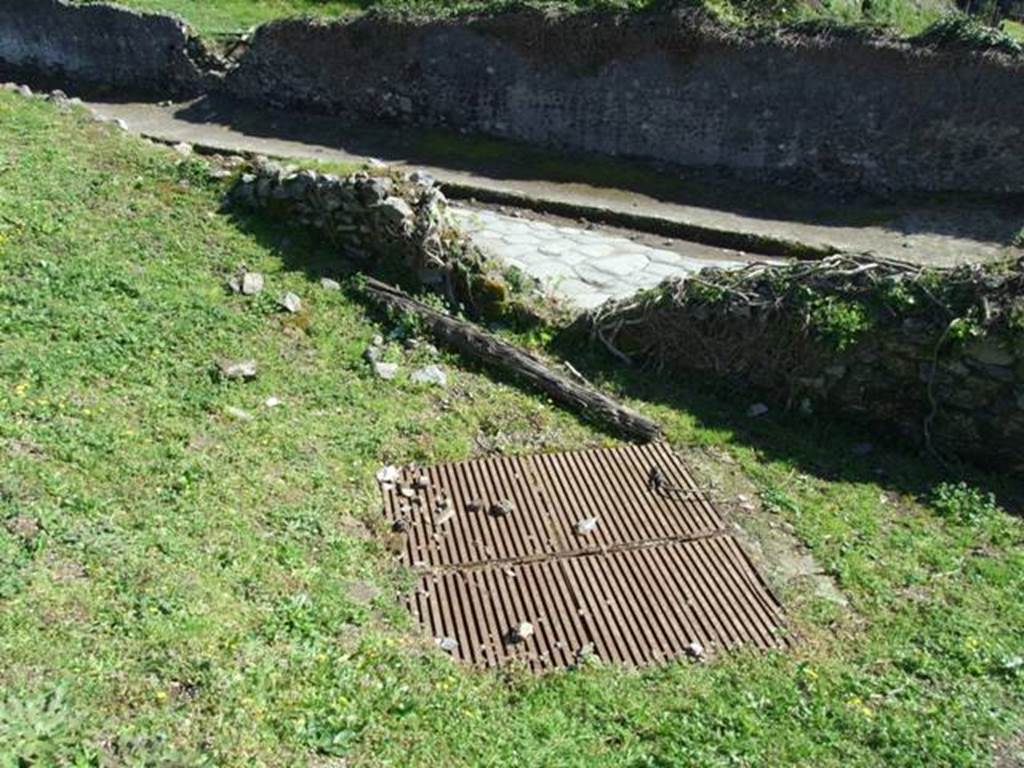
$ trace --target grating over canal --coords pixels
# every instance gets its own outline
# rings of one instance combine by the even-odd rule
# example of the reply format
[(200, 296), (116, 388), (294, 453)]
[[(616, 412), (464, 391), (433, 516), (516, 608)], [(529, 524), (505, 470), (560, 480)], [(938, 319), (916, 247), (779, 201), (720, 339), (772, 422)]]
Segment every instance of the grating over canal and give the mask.
[(764, 649), (784, 647), (787, 643), (780, 606), (708, 498), (696, 484), (682, 461), (664, 444), (515, 457), (498, 457), (426, 467), (384, 468), (379, 474), (387, 520), (401, 539), (400, 558), (420, 575), (407, 605), (440, 646), (464, 662), (486, 667), (517, 661), (536, 671), (571, 666), (590, 654), (609, 662), (641, 667), (681, 657), (703, 658), (723, 649), (742, 647)]

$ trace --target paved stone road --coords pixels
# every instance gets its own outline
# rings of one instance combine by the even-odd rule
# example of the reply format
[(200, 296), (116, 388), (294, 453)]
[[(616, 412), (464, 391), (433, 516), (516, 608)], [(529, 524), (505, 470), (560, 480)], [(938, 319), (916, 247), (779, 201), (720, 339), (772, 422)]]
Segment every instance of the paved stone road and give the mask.
[(625, 298), (640, 289), (654, 287), (667, 277), (691, 275), (706, 266), (737, 267), (747, 262), (739, 254), (695, 244), (686, 244), (687, 254), (649, 246), (609, 232), (585, 229), (506, 215), (488, 210), (458, 208), (455, 215), (480, 247), (503, 261), (542, 281), (553, 293), (567, 298), (583, 309), (592, 309), (610, 298)]

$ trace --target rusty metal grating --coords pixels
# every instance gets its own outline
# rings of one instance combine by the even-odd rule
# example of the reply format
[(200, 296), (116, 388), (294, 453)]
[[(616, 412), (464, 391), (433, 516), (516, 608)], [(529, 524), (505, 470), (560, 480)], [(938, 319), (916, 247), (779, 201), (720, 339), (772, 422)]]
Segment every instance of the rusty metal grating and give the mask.
[[(683, 462), (663, 443), (644, 446), (457, 462), (425, 468), (408, 467), (381, 477), (386, 517), (405, 540), (399, 557), (422, 573), (408, 605), (421, 624), (459, 659), (482, 667), (517, 661), (537, 670), (572, 665), (582, 653), (592, 652), (603, 660), (638, 666), (740, 646), (768, 648), (785, 646), (782, 610), (734, 538), (725, 533), (721, 517), (688, 472)], [(526, 621), (532, 633), (518, 638), (514, 630)], [(580, 528), (589, 519), (597, 526)]]

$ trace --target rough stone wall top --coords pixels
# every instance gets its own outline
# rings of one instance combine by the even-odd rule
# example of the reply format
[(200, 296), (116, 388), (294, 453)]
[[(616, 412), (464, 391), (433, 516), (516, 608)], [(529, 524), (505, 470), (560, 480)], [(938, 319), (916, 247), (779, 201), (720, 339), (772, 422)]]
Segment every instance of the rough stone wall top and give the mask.
[(1000, 264), (962, 266), (946, 271), (921, 270), (911, 265), (840, 255), (818, 261), (779, 266), (756, 264), (738, 271), (703, 270), (698, 281), (666, 281), (657, 290), (598, 308), (580, 323), (622, 354), (643, 358), (671, 372), (704, 371), (752, 384), (784, 402), (810, 412), (825, 408), (874, 425), (885, 435), (902, 434), (945, 454), (967, 457), (982, 465), (1024, 474), (1024, 259)]
[(73, 5), (61, 0), (1, 0), (0, 5), (0, 66), (30, 72), (37, 77), (60, 77), (85, 85), (100, 85), (126, 91), (157, 95), (192, 96), (202, 89), (204, 73), (192, 57), (192, 52), (200, 52), (201, 46), (191, 35), (186, 23), (172, 16), (139, 13), (122, 8), (103, 4)]
[(693, 13), (577, 14), (562, 16), (524, 11), (499, 15), (428, 21), (371, 16), (332, 23), (287, 20), (263, 26), (228, 84), (235, 94), (285, 105), (470, 130), (567, 149), (651, 158), (683, 165), (723, 167), (746, 175), (878, 190), (1023, 192), (1024, 184), (1024, 61), (996, 54), (936, 51), (882, 38), (744, 34), (724, 29)]

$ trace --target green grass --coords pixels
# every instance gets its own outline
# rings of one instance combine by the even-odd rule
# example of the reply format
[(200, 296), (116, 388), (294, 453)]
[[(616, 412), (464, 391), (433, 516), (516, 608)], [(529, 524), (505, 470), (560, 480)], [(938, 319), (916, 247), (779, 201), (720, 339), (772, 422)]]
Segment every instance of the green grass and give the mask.
[[(149, 11), (165, 11), (180, 14), (206, 35), (233, 32), (276, 18), (301, 15), (335, 17), (372, 8), (396, 9), (429, 14), (448, 14), (483, 10), (512, 5), (516, 0), (120, 0), (121, 4)], [(826, 0), (812, 3), (799, 0), (693, 0), (703, 5), (724, 20), (738, 24), (791, 22), (805, 20), (824, 20), (836, 23), (859, 25), (866, 24), (889, 27), (905, 34), (916, 34), (943, 16), (955, 10), (955, 5), (949, 0), (875, 0), (869, 4), (857, 0)], [(566, 0), (560, 5), (579, 8), (639, 9), (656, 4), (659, 0)], [(540, 0), (523, 0), (534, 5), (554, 5)]]
[(373, 0), (119, 0), (119, 4), (146, 11), (175, 13), (189, 21), (195, 28), (205, 34), (233, 33), (282, 17), (309, 15), (332, 17), (358, 12), (372, 4)]
[[(791, 654), (727, 657), (708, 665), (675, 664), (640, 673), (598, 666), (541, 678), (476, 673), (455, 665), (421, 641), (392, 597), (409, 579), (394, 569), (380, 536), (366, 536), (359, 521), (377, 520), (373, 473), (381, 463), (468, 457), (483, 443), (518, 451), (608, 443), (608, 439), (545, 401), (445, 356), (453, 385), (444, 391), (374, 381), (360, 357), (370, 337), (391, 327), (374, 322), (353, 293), (322, 291), (315, 279), (334, 259), (315, 237), (220, 212), (221, 187), (206, 180), (201, 165), (45, 104), (0, 93), (0, 691), (0, 766), (55, 765), (734, 766), (738, 765), (961, 766), (987, 764), (994, 742), (1024, 728), (1024, 675), (1013, 659), (1024, 654), (1024, 530), (986, 495), (951, 483), (927, 464), (889, 448), (855, 459), (850, 448), (862, 438), (821, 419), (744, 419), (748, 396), (736, 400), (635, 372), (602, 373), (596, 359), (578, 363), (663, 423), (674, 446), (699, 446), (726, 456), (748, 475), (777, 523), (790, 524), (852, 602), (849, 613), (796, 588), (784, 597), (802, 640)], [(267, 294), (253, 301), (225, 292), (225, 279), (242, 263), (267, 274)], [(252, 356), (261, 376), (249, 384), (221, 383), (209, 374), (216, 358)], [(273, 298), (288, 289), (302, 295), (308, 310), (297, 322), (279, 314)], [(974, 473), (968, 483), (1019, 500), (1019, 483)], [(376, 585), (385, 593), (367, 606), (352, 593), (355, 580)], [(249, 410), (252, 422), (232, 420), (231, 407)], [(272, 394), (285, 403), (274, 410), (261, 405)]]

